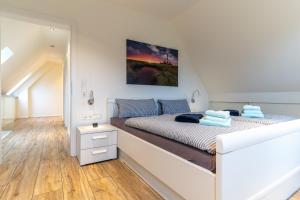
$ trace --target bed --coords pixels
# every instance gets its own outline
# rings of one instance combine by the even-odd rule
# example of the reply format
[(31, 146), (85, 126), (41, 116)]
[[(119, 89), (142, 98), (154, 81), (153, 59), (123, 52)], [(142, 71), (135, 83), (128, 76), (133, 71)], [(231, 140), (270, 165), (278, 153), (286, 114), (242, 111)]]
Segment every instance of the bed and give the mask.
[[(218, 135), (216, 139), (216, 157), (205, 156), (210, 159), (209, 164), (214, 163), (215, 171), (213, 166), (206, 167), (198, 161), (193, 163), (186, 157), (163, 145), (160, 146), (149, 139), (142, 138), (143, 133), (137, 134), (132, 131), (114, 123), (114, 119), (111, 121), (119, 128), (118, 137), (118, 147), (120, 151), (120, 159), (136, 172), (166, 199), (198, 199), (211, 200), (216, 199), (220, 200), (249, 199), (286, 199), (296, 191), (300, 186), (300, 120), (295, 120), (263, 126), (259, 126), (255, 128), (235, 132), (228, 134)], [(108, 99), (107, 108), (108, 120), (116, 115), (116, 107), (114, 99)]]
[(150, 132), (135, 128), (126, 125), (125, 122), (127, 118), (112, 117), (111, 120), (111, 124), (116, 127), (124, 131), (145, 141), (154, 145), (186, 160), (204, 168), (214, 173), (216, 169), (216, 160), (215, 155), (212, 155), (204, 151), (198, 149), (170, 139), (157, 135), (150, 133)]

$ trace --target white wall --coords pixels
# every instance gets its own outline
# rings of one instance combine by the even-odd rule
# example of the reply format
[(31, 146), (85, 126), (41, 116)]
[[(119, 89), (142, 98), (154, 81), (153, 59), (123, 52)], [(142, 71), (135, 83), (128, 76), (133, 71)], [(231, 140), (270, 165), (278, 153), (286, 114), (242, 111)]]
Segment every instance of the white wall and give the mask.
[(210, 108), (215, 109), (235, 109), (242, 110), (243, 105), (247, 104), (251, 104), (260, 105), (265, 113), (270, 114), (287, 115), (296, 116), (300, 117), (300, 92), (267, 92), (263, 93), (229, 93), (214, 95), (210, 95)]
[(1, 98), (1, 114), (2, 130), (6, 130), (6, 131), (11, 129), (14, 121), (16, 118), (16, 98), (11, 96), (2, 95)]
[(28, 97), (29, 101), (29, 109), (30, 117), (40, 117), (59, 116), (63, 116), (63, 69), (61, 65), (53, 64), (49, 70), (38, 80), (29, 88), (29, 93)]
[[(73, 108), (72, 112), (73, 128), (71, 143), (75, 144), (75, 126), (89, 122), (82, 120), (82, 114), (98, 114), (102, 116), (102, 121), (106, 122), (106, 97), (118, 97), (127, 98), (134, 97), (147, 98), (151, 97), (172, 98), (178, 98), (189, 97), (194, 89), (200, 88), (202, 92), (202, 99), (194, 109), (199, 110), (205, 109), (207, 105), (207, 99), (206, 92), (196, 73), (190, 64), (188, 56), (183, 45), (172, 28), (169, 24), (153, 17), (146, 16), (142, 14), (120, 9), (112, 10), (104, 7), (98, 11), (99, 15), (93, 16), (98, 19), (96, 24), (87, 22), (90, 18), (86, 16), (78, 20), (78, 30), (73, 48), (74, 52), (74, 57), (76, 64), (73, 63)], [(127, 38), (168, 47), (179, 49), (179, 87), (142, 86), (138, 85), (126, 85), (126, 76), (125, 41)], [(81, 83), (86, 81), (88, 90), (94, 90), (95, 98), (95, 104), (94, 109), (90, 110), (86, 103), (86, 99), (81, 97)], [(75, 146), (72, 146), (72, 153), (75, 154)]]
[(58, 116), (62, 116), (63, 100), (62, 101), (63, 96), (62, 92), (63, 88), (63, 71), (61, 63), (51, 62), (46, 62), (39, 67), (39, 70), (35, 71), (22, 85), (19, 89), (14, 92), (13, 95), (17, 96), (16, 104), (17, 114), (17, 118), (39, 117)]
[[(194, 107), (195, 110), (201, 110), (206, 109), (208, 103), (206, 91), (191, 63), (186, 51), (185, 47), (178, 36), (172, 25), (162, 19), (151, 16), (116, 5), (108, 1), (95, 1), (87, 3), (82, 1), (71, 4), (66, 1), (46, 1), (42, 4), (26, 1), (12, 2), (14, 1), (0, 0), (3, 4), (2, 8), (9, 8), (10, 11), (21, 12), (15, 8), (22, 8), (22, 15), (27, 14), (36, 18), (54, 19), (58, 22), (71, 21), (73, 25), (72, 30), (71, 56), (72, 74), (72, 117), (71, 144), (71, 154), (76, 155), (76, 134), (75, 130), (76, 126), (90, 122), (82, 120), (82, 115), (92, 113), (102, 115), (102, 121), (106, 122), (106, 97), (121, 97), (125, 98), (136, 97), (146, 98), (150, 97), (175, 98), (190, 97), (193, 90), (200, 88), (202, 95), (198, 103)], [(127, 38), (149, 43), (179, 49), (179, 87), (144, 86), (138, 85), (126, 85), (126, 49), (125, 42)], [(82, 97), (81, 88), (82, 82), (86, 82), (87, 90), (94, 90), (95, 98), (95, 105), (92, 110), (87, 106), (86, 99)], [(46, 14), (41, 14), (35, 15), (34, 12)], [(87, 9), (89, 12), (82, 12)]]
[(17, 118), (28, 118), (29, 116), (29, 110), (28, 93), (28, 88), (25, 89), (18, 95), (17, 100), (17, 104), (16, 108), (17, 112)]
[(64, 114), (63, 112), (64, 124), (65, 126), (68, 130), (68, 134), (70, 133), (71, 123), (71, 112), (70, 114), (71, 108), (71, 95), (70, 91), (71, 87), (70, 83), (71, 77), (71, 73), (70, 54), (70, 43), (68, 43), (67, 47), (67, 51), (65, 60), (63, 68), (64, 72), (63, 74), (64, 78), (63, 83), (64, 87), (63, 94), (64, 103), (63, 104)]
[(2, 119), (14, 120), (16, 117), (16, 101), (15, 97), (8, 96), (2, 95), (1, 107), (1, 111)]
[[(4, 48), (3, 47), (2, 44), (2, 24), (1, 15), (0, 18), (0, 49)], [(0, 122), (0, 132), (2, 129), (2, 114), (0, 114), (1, 117)], [(0, 153), (2, 156), (2, 142), (0, 139)], [(2, 83), (0, 80), (0, 93), (2, 94)], [(2, 69), (1, 71), (2, 66), (0, 63), (0, 77), (2, 77)], [(2, 97), (0, 99), (0, 104), (2, 104)], [(0, 112), (2, 113), (3, 112), (1, 107), (0, 110), (1, 108)], [(1, 52), (0, 54), (0, 62), (1, 60)], [(2, 95), (0, 95), (1, 97)]]
[[(261, 106), (262, 111), (266, 114), (285, 115), (297, 117), (299, 118), (300, 116), (300, 105), (299, 103), (295, 104), (275, 103), (271, 103), (253, 102), (249, 102), (252, 104)], [(237, 103), (229, 102), (211, 102), (209, 106), (211, 110), (212, 109), (218, 110), (229, 109), (235, 109), (240, 111), (241, 112), (245, 104), (248, 104), (248, 102), (241, 102)]]

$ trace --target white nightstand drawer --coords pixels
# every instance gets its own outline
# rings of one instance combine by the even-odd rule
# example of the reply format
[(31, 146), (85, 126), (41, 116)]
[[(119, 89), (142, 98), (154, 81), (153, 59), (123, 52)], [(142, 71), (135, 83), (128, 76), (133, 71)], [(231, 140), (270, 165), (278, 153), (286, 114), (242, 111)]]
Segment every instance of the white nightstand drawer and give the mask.
[(97, 133), (85, 134), (81, 135), (81, 149), (87, 149), (99, 147), (108, 146), (117, 144), (117, 131), (112, 131), (110, 132), (105, 132)]
[(86, 164), (98, 162), (117, 158), (117, 145), (111, 145), (113, 146), (108, 146), (99, 148), (95, 148), (91, 149), (83, 150), (80, 151), (80, 165), (84, 165)]

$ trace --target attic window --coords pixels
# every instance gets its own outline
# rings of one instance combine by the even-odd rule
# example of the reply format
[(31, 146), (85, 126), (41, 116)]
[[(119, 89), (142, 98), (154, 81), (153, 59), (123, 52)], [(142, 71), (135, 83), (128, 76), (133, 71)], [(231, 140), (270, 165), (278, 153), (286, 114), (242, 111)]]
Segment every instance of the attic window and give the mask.
[(1, 52), (1, 64), (4, 64), (12, 55), (13, 57), (14, 52), (8, 47), (6, 47), (2, 49)]

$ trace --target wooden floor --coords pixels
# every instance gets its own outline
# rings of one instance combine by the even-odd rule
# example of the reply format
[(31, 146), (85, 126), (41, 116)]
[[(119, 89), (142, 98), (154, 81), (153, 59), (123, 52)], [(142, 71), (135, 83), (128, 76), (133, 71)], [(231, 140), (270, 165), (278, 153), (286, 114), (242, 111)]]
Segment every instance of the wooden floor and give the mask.
[(300, 200), (300, 191), (298, 192), (294, 195), (294, 196), (289, 199), (291, 200)]
[(40, 118), (36, 119), (17, 120), (13, 126), (14, 132), (2, 141), (1, 152), (0, 179), (0, 200), (11, 200), (15, 199), (22, 200), (50, 200), (61, 199), (80, 200), (99, 199), (103, 200), (112, 199), (120, 200), (143, 199), (151, 200), (154, 199), (163, 199), (141, 180), (141, 179), (118, 160), (112, 161), (80, 167), (76, 158), (68, 156), (67, 145), (67, 135), (60, 118)]
[[(139, 199), (146, 200), (163, 199), (141, 180), (141, 179), (118, 160), (106, 162), (80, 167), (76, 158), (70, 157), (67, 150), (67, 135), (60, 118), (38, 118), (34, 119), (18, 120), (14, 123), (13, 130), (15, 131), (2, 141), (1, 151), (0, 178), (0, 200), (54, 200), (59, 199), (82, 200), (97, 199), (105, 200), (110, 199), (123, 200), (134, 200)], [(298, 192), (289, 200), (300, 200), (300, 192)]]

